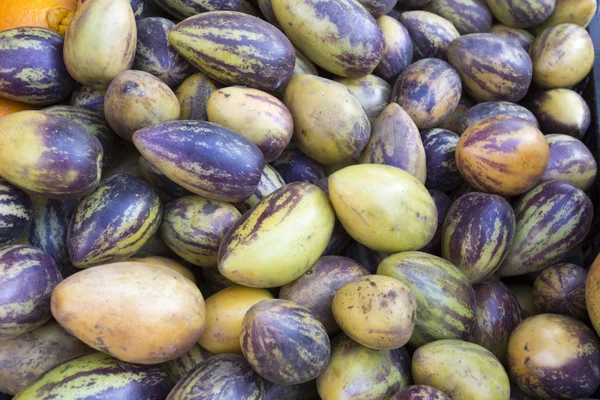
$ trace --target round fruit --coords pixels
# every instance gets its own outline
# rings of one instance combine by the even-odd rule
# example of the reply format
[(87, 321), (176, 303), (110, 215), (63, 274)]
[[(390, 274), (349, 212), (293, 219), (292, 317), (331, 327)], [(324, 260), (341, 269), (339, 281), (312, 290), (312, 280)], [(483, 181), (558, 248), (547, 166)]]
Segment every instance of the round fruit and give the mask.
[(493, 16), (484, 0), (433, 0), (427, 5), (426, 10), (441, 16), (449, 20), (461, 35), (488, 32), (492, 26)]
[(378, 18), (377, 22), (383, 34), (385, 45), (385, 49), (381, 61), (376, 68), (373, 73), (388, 81), (394, 81), (402, 71), (412, 63), (414, 49), (411, 37), (405, 27), (397, 20), (387, 15)]
[(555, 265), (545, 269), (539, 274), (534, 283), (532, 297), (537, 308), (543, 313), (552, 313), (566, 315), (584, 321), (588, 318), (585, 295), (585, 287), (587, 275), (587, 271), (583, 268), (573, 264), (564, 263)]
[(541, 130), (544, 134), (566, 134), (580, 139), (587, 131), (591, 123), (591, 116), (589, 107), (586, 102), (577, 92), (567, 89), (554, 89), (542, 93), (536, 97), (533, 103), (533, 109), (540, 124)]
[(442, 16), (426, 11), (416, 10), (403, 12), (400, 17), (399, 21), (408, 31), (413, 42), (414, 50), (414, 60), (420, 60), (426, 58), (437, 58), (445, 60), (447, 49), (450, 43), (461, 35), (452, 22)]
[(427, 188), (446, 192), (457, 188), (463, 182), (463, 178), (456, 164), (456, 149), (459, 139), (459, 135), (448, 130), (433, 128), (420, 133), (424, 149), (427, 169), (426, 174), (427, 178), (425, 184)]
[(175, 92), (180, 104), (180, 120), (199, 120), (204, 121), (208, 120), (206, 107), (208, 100), (212, 92), (217, 90), (217, 86), (209, 77), (202, 73), (196, 73), (186, 78), (179, 86)]
[(551, 134), (545, 136), (550, 149), (550, 156), (548, 166), (542, 177), (541, 181), (560, 180), (567, 181), (583, 191), (587, 191), (593, 184), (596, 178), (598, 170), (596, 161), (593, 155), (587, 146), (579, 140), (571, 136), (560, 134)]
[(537, 128), (539, 128), (539, 123), (534, 114), (526, 108), (515, 103), (503, 101), (490, 101), (477, 104), (469, 109), (460, 120), (460, 127), (457, 133), (461, 134), (472, 125), (488, 118), (500, 115), (506, 115), (520, 118), (526, 120)]
[(391, 85), (383, 79), (375, 75), (365, 75), (367, 76), (356, 78), (336, 78), (336, 82), (343, 84), (348, 90), (348, 91), (358, 99), (366, 113), (367, 117), (372, 121), (377, 118), (389, 103), (392, 89)]
[(516, 1), (508, 0), (486, 0), (487, 4), (496, 18), (501, 22), (506, 25), (517, 28), (530, 28), (540, 24), (546, 20), (553, 12), (555, 5), (555, 0), (520, 0)]
[(494, 24), (488, 32), (502, 37), (503, 37), (522, 47), (527, 51), (529, 50), (531, 44), (535, 40), (535, 36), (531, 34), (528, 30), (517, 28), (511, 27), (501, 24)]

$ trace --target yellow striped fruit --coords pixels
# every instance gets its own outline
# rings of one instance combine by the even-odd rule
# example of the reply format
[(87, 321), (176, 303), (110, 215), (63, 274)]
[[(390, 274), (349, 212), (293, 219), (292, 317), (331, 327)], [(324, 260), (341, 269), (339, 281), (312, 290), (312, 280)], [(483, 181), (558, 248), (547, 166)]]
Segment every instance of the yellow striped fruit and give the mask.
[(163, 369), (168, 375), (171, 381), (174, 385), (176, 384), (188, 375), (191, 370), (204, 361), (213, 356), (214, 355), (196, 343), (189, 351), (176, 359), (168, 361), (162, 364), (161, 365)]

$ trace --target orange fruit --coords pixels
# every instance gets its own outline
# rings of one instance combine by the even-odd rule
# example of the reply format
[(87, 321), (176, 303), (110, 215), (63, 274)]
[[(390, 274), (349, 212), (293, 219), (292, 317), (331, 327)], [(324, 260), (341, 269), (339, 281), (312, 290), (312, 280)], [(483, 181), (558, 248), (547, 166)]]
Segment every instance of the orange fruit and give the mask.
[(16, 27), (33, 26), (48, 28), (52, 29), (64, 35), (64, 34), (73, 14), (77, 8), (77, 0), (0, 0), (0, 31)]
[(19, 102), (13, 100), (5, 99), (0, 97), (0, 118), (7, 115), (20, 111), (37, 109), (34, 106)]

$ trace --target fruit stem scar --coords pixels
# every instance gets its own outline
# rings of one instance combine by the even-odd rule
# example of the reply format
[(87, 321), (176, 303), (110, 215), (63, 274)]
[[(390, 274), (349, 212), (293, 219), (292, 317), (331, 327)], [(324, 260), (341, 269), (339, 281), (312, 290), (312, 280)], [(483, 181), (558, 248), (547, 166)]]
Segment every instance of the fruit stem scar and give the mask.
[(61, 7), (56, 7), (49, 10), (47, 14), (46, 18), (49, 28), (55, 31), (64, 36), (73, 16), (73, 12), (67, 8)]

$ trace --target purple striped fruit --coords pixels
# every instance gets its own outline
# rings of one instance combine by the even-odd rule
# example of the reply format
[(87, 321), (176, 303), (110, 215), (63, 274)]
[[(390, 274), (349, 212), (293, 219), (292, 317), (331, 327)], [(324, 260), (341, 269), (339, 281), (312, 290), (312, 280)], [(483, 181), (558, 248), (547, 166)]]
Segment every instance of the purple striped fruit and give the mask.
[(295, 61), (294, 47), (281, 31), (265, 21), (249, 15), (233, 11), (213, 11), (191, 17), (177, 24), (169, 33), (169, 41), (180, 54), (194, 66), (204, 72), (210, 77), (227, 85), (241, 85), (267, 91), (275, 90), (286, 83), (292, 75)]
[(412, 40), (406, 28), (397, 20), (387, 15), (378, 18), (377, 22), (383, 34), (385, 45), (385, 49), (380, 62), (372, 73), (388, 81), (394, 81), (402, 71), (412, 63), (414, 50)]
[(241, 0), (171, 0), (154, 0), (155, 3), (161, 8), (177, 19), (180, 20), (197, 15), (197, 14), (223, 10), (224, 11), (236, 11), (240, 6)]
[(160, 257), (175, 258), (177, 257), (175, 253), (170, 249), (162, 239), (160, 236), (159, 230), (153, 235), (151, 236), (145, 244), (133, 257), (139, 258), (152, 257), (156, 256)]
[(389, 13), (391, 11), (392, 11), (398, 0), (357, 0), (375, 17), (379, 17)]
[(586, 102), (577, 92), (567, 89), (554, 89), (542, 93), (534, 99), (532, 107), (536, 116), (540, 123), (541, 131), (545, 134), (552, 134), (557, 133), (569, 135), (581, 139), (591, 125), (591, 116), (589, 107)]
[[(273, 11), (284, 32), (299, 50), (312, 61), (324, 69), (340, 77), (355, 78), (371, 74), (381, 60), (385, 45), (383, 35), (376, 21), (358, 1), (338, 0), (323, 2), (315, 2), (311, 0), (272, 0)], [(311, 25), (311, 30), (305, 27)]]
[(436, 340), (445, 339), (466, 339), (475, 323), (475, 311), (476, 307), (474, 291), (466, 276), (456, 267), (449, 262), (441, 258), (421, 252), (413, 251), (409, 251), (396, 254), (386, 258), (380, 263), (376, 274), (389, 276), (399, 280), (409, 287), (416, 298), (417, 306), (416, 325), (412, 336), (409, 342), (410, 346), (415, 348)]
[(550, 154), (549, 163), (541, 180), (543, 182), (553, 180), (563, 180), (569, 182), (581, 190), (586, 191), (593, 185), (597, 175), (597, 164), (593, 155), (585, 144), (576, 138), (567, 135), (557, 134), (551, 134), (545, 136), (550, 149)]
[(361, 155), (360, 162), (364, 164), (381, 164), (393, 166), (408, 172), (424, 184), (426, 180), (426, 153), (417, 127), (407, 112), (397, 103), (390, 103), (374, 122), (372, 128), (371, 136), (367, 145)]
[(217, 85), (208, 77), (202, 73), (196, 73), (185, 79), (179, 86), (175, 92), (180, 104), (180, 120), (199, 120), (204, 121), (208, 120), (206, 106), (209, 98), (212, 92), (218, 89)]
[(53, 289), (62, 281), (62, 277), (56, 264), (52, 258), (43, 251), (30, 246), (16, 245), (11, 245), (0, 248), (0, 340), (10, 339), (35, 329), (47, 322), (52, 316), (50, 309), (50, 299)]
[(125, 173), (141, 179), (145, 179), (141, 172), (139, 162), (140, 155), (139, 153), (133, 144), (125, 141), (119, 141), (117, 150), (116, 159), (102, 174), (102, 181), (117, 174)]
[[(86, 2), (78, 8), (71, 21), (65, 37), (64, 58), (67, 69), (70, 75), (81, 84), (101, 89), (107, 87), (118, 74), (132, 67), (135, 55), (137, 36), (136, 23), (132, 8), (128, 0), (95, 0)], [(110, 24), (105, 23), (110, 20)]]
[(494, 24), (488, 32), (500, 36), (511, 41), (515, 44), (520, 46), (526, 51), (528, 51), (530, 46), (533, 42), (535, 38), (535, 36), (525, 29), (515, 28), (500, 24)]
[(136, 53), (133, 66), (134, 69), (143, 71), (152, 74), (160, 79), (171, 88), (177, 87), (188, 77), (196, 71), (174, 48), (168, 41), (168, 33), (176, 24), (166, 18), (156, 17), (140, 19), (137, 23), (137, 40)]
[(286, 150), (275, 160), (271, 164), (273, 167), (281, 176), (286, 183), (301, 182), (308, 182), (314, 184), (325, 177), (325, 174), (322, 165), (297, 150)]
[(448, 60), (461, 76), (465, 90), (469, 96), (478, 102), (499, 100), (517, 102), (525, 96), (531, 84), (533, 73), (533, 65), (530, 57), (523, 48), (494, 34), (478, 33), (463, 36), (453, 41), (448, 48)]
[(510, 203), (500, 196), (491, 194), (477, 193), (469, 193), (458, 198), (451, 207), (446, 217), (442, 235), (442, 253), (443, 257), (458, 267), (466, 275), (470, 282), (477, 283), (494, 273), (500, 266), (508, 254), (515, 235), (515, 216)]
[(266, 164), (262, 173), (260, 182), (252, 195), (240, 203), (236, 203), (235, 205), (242, 214), (255, 206), (266, 197), (280, 188), (286, 185), (285, 181), (278, 171), (270, 165)]
[[(229, 230), (223, 239), (219, 251), (218, 267), (221, 273), (227, 278), (239, 284), (246, 286), (268, 288), (282, 286), (302, 276), (321, 255), (328, 244), (335, 221), (335, 215), (326, 194), (316, 186), (305, 182), (296, 182), (283, 187), (266, 197), (251, 210), (242, 216)], [(278, 246), (272, 247), (276, 241)]]
[(251, 196), (259, 183), (264, 165), (264, 159), (260, 150), (248, 139), (226, 128), (205, 121), (171, 121), (139, 130), (133, 136), (133, 142), (142, 155), (171, 180), (192, 192), (211, 199), (225, 201), (241, 201)]
[(76, 357), (94, 352), (94, 350), (87, 346), (76, 338), (68, 333), (55, 321), (50, 321), (40, 327), (12, 339), (0, 340), (0, 363), (3, 367), (0, 371), (0, 391), (14, 395), (23, 390), (47, 371)]
[(316, 378), (325, 370), (330, 357), (330, 341), (326, 331), (322, 324), (306, 309), (297, 305), (290, 301), (278, 299), (262, 300), (250, 308), (244, 317), (240, 340), (244, 356), (255, 371), (264, 378), (274, 383), (290, 385), (304, 383)]
[(587, 274), (587, 270), (579, 266), (567, 263), (563, 263), (546, 268), (536, 279), (534, 283), (532, 296), (535, 306), (543, 313), (550, 313), (566, 315), (583, 321), (587, 321), (588, 315), (586, 306), (585, 289)]
[(80, 268), (88, 268), (96, 265), (120, 261), (134, 255), (149, 239), (158, 229), (162, 214), (162, 206), (156, 193), (149, 184), (133, 176), (126, 174), (117, 174), (105, 180), (91, 193), (82, 199), (75, 210), (70, 222), (67, 237), (67, 246), (71, 261), (76, 266)]
[(15, 400), (63, 398), (64, 393), (76, 394), (77, 398), (99, 398), (122, 399), (137, 398), (149, 400), (160, 400), (165, 398), (172, 386), (166, 374), (157, 366), (148, 366), (136, 365), (124, 362), (105, 354), (97, 352), (65, 362), (47, 372), (16, 396)]
[(446, 60), (447, 49), (451, 42), (459, 37), (460, 33), (456, 29), (452, 22), (443, 17), (428, 11), (417, 10), (415, 11), (408, 11), (401, 14), (400, 21), (407, 30), (412, 38), (414, 49), (414, 60), (419, 60), (429, 58), (436, 58)]
[(520, 118), (525, 120), (533, 125), (537, 128), (539, 128), (539, 124), (535, 115), (530, 111), (524, 107), (514, 103), (503, 101), (491, 101), (477, 104), (468, 110), (461, 119), (457, 133), (461, 134), (472, 125), (488, 118), (500, 115), (506, 115)]
[(70, 105), (87, 109), (89, 110), (98, 112), (104, 115), (104, 98), (106, 89), (98, 89), (87, 86), (80, 85), (79, 87), (74, 90), (71, 96), (70, 101)]
[(521, 308), (515, 296), (511, 293), (509, 288), (499, 281), (492, 280), (488, 280), (474, 285), (476, 301), (476, 322), (469, 336), (469, 341), (479, 345), (489, 350), (504, 364), (506, 363), (507, 349), (510, 336), (513, 331), (522, 320), (522, 313)]
[(554, 26), (564, 23), (573, 23), (582, 26), (586, 29), (596, 14), (598, 5), (596, 0), (556, 0), (553, 13), (541, 24), (533, 28), (532, 32), (538, 35), (548, 28)]
[(354, 341), (344, 334), (341, 334), (332, 341), (331, 357), (328, 366), (317, 379), (317, 387), (321, 399), (326, 400), (349, 399), (388, 399), (388, 396), (396, 392), (409, 384), (411, 380), (410, 363), (410, 357), (405, 347), (392, 350), (378, 350), (370, 349)]
[(378, 252), (370, 249), (356, 241), (352, 240), (343, 252), (343, 256), (347, 257), (354, 260), (364, 267), (366, 267), (369, 272), (373, 274), (375, 273), (380, 262), (391, 254), (383, 252)]
[(424, 385), (412, 385), (402, 389), (402, 390), (386, 400), (450, 400), (450, 398), (444, 394), (444, 392), (430, 386)]
[(272, 0), (255, 0), (262, 14), (267, 21), (276, 27), (281, 30), (281, 28), (274, 13), (272, 4)]
[(395, 83), (392, 94), (391, 101), (399, 104), (410, 116), (420, 130), (432, 128), (441, 123), (454, 111), (460, 100), (462, 92), (462, 86), (460, 77), (456, 70), (448, 63), (439, 59), (427, 58), (413, 63), (401, 73)]
[(147, 160), (140, 155), (138, 166), (139, 164), (140, 177), (152, 185), (163, 201), (165, 203), (185, 196), (192, 195), (192, 193), (174, 182), (164, 175), (160, 170), (155, 167)]
[(447, 195), (441, 191), (429, 189), (428, 190), (434, 201), (436, 206), (438, 218), (438, 222), (435, 235), (428, 244), (419, 250), (420, 251), (437, 256), (441, 256), (441, 240), (443, 227), (446, 216), (453, 203), (452, 199)]
[(463, 95), (454, 111), (440, 124), (436, 127), (441, 129), (445, 129), (458, 134), (462, 133), (460, 126), (462, 119), (469, 109), (470, 110), (474, 104), (464, 95)]
[(461, 35), (488, 32), (492, 26), (493, 16), (490, 10), (484, 0), (433, 0), (427, 5), (426, 10), (445, 18), (453, 24), (456, 29)]
[(52, 115), (39, 111), (22, 111), (0, 118), (0, 176), (17, 187), (34, 194), (56, 199), (81, 197), (96, 187), (100, 179), (102, 159), (102, 146), (98, 139), (83, 126), (62, 116)]
[(64, 43), (63, 37), (50, 29), (35, 27), (23, 27), (4, 30), (0, 32), (0, 57), (3, 61), (2, 69), (0, 69), (0, 96), (10, 99), (34, 105), (46, 105), (58, 103), (69, 95), (75, 86), (75, 82), (68, 73), (62, 56)]
[(459, 140), (459, 135), (448, 130), (440, 129), (430, 129), (421, 133), (421, 137), (425, 155), (426, 163), (426, 180), (425, 184), (427, 188), (434, 189), (446, 192), (456, 189), (463, 182), (463, 178), (456, 164), (456, 147)]
[(531, 28), (544, 22), (552, 13), (555, 7), (555, 0), (485, 0), (497, 20), (506, 25), (517, 28)]
[(161, 364), (162, 369), (166, 372), (173, 385), (174, 385), (183, 379), (197, 366), (214, 355), (199, 345), (199, 344), (195, 344), (188, 352), (177, 358)]
[(542, 314), (524, 320), (512, 333), (508, 348), (508, 370), (513, 381), (527, 394), (537, 399), (548, 400), (562, 398), (578, 399), (588, 397), (593, 394), (600, 384), (600, 344), (594, 332), (581, 322), (569, 317), (553, 314)]
[(30, 198), (26, 193), (0, 178), (0, 246), (2, 246), (14, 243), (26, 235), (32, 223), (33, 217), (33, 211), (32, 202)]
[(263, 400), (321, 400), (318, 394), (316, 382), (315, 380), (298, 385), (278, 385), (265, 380), (264, 382), (265, 386), (265, 390)]
[(117, 149), (117, 138), (114, 131), (110, 127), (102, 114), (80, 107), (61, 105), (51, 107), (41, 110), (46, 113), (65, 117), (72, 121), (80, 124), (86, 127), (101, 143), (103, 152), (103, 168), (112, 164), (116, 157)]
[(323, 325), (329, 334), (338, 333), (340, 329), (334, 318), (331, 307), (334, 296), (337, 290), (347, 283), (360, 277), (371, 274), (368, 270), (353, 260), (345, 257), (337, 256), (326, 256), (320, 258), (304, 275), (280, 289), (279, 298), (291, 301), (309, 310)]
[(516, 221), (516, 234), (509, 253), (499, 271), (501, 276), (508, 277), (539, 271), (560, 261), (585, 238), (591, 227), (592, 222), (593, 208), (591, 201), (584, 192), (568, 183), (563, 181), (549, 181), (540, 184), (520, 198), (514, 206)]
[(368, 75), (358, 78), (336, 78), (336, 81), (347, 87), (348, 91), (358, 99), (366, 113), (368, 117), (371, 121), (378, 117), (389, 103), (392, 89), (391, 85), (383, 79), (375, 75)]
[(231, 204), (219, 201), (212, 201), (199, 196), (187, 196), (175, 200), (165, 205), (163, 218), (160, 228), (160, 233), (167, 246), (183, 259), (197, 266), (213, 268), (217, 266), (217, 256), (220, 244), (225, 234), (241, 216), (240, 212)]
[(237, 86), (220, 89), (212, 92), (208, 99), (206, 106), (208, 121), (218, 124), (237, 132), (251, 141), (262, 151), (266, 162), (270, 162), (276, 159), (284, 150), (292, 138), (294, 127), (291, 113), (282, 102), (275, 97), (262, 91), (250, 88)]
[(549, 162), (549, 147), (544, 136), (535, 126), (523, 119), (509, 115), (499, 115), (478, 122), (470, 126), (460, 137), (456, 151), (456, 160), (458, 168), (468, 183), (480, 191), (508, 196), (519, 195), (531, 189), (540, 181)]

